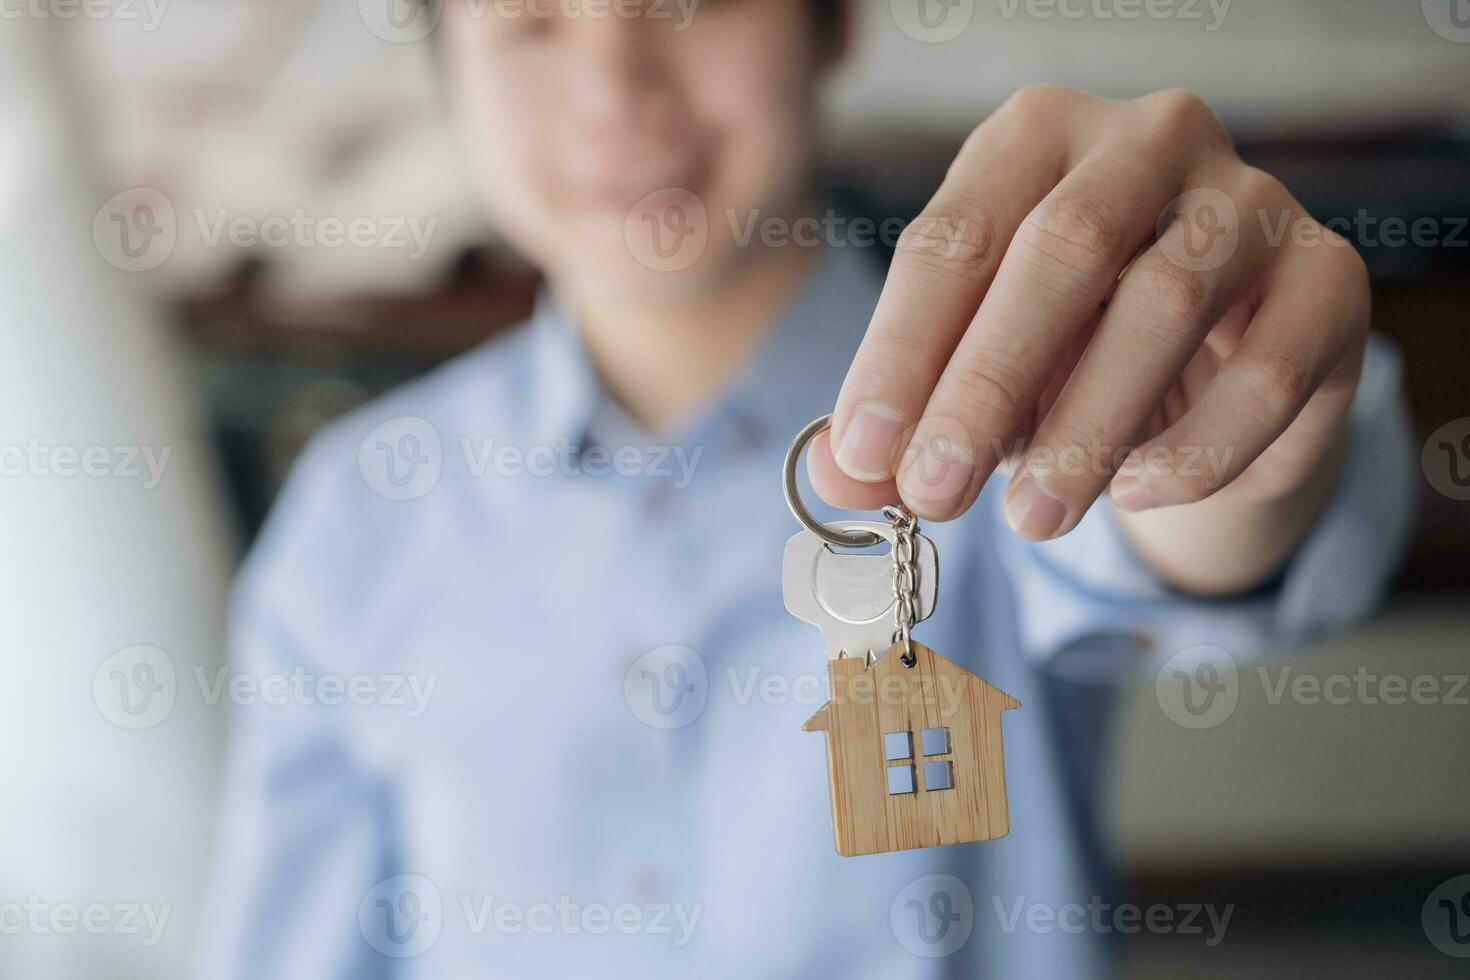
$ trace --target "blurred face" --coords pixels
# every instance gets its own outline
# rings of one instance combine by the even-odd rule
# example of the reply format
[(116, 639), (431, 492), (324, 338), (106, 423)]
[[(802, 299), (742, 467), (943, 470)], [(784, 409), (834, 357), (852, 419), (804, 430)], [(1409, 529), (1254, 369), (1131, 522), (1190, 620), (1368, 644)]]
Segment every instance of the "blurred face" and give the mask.
[(785, 215), (798, 205), (808, 176), (817, 45), (803, 0), (448, 0), (443, 19), (456, 124), (470, 151), (475, 180), (503, 234), (560, 284), (598, 295), (633, 293), (646, 300), (698, 293), (731, 276), (759, 245), (758, 234), (738, 244), (753, 217)]

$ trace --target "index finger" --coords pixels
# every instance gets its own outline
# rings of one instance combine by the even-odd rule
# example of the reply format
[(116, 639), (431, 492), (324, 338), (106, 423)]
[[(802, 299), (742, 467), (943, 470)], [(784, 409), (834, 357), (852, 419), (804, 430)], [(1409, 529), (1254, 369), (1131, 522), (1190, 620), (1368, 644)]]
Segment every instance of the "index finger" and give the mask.
[[(1025, 127), (1001, 111), (971, 134), (932, 200), (902, 235), (870, 325), (841, 390), (834, 413), (831, 442), (812, 446), (811, 471), (822, 474), (820, 494), (838, 507), (872, 496), (861, 484), (890, 483), (898, 468), (899, 457), (946, 365), (994, 279), (1005, 251), (1025, 217), (1050, 191), (1065, 160), (1065, 141), (1056, 128)], [(831, 467), (818, 454), (831, 452)]]

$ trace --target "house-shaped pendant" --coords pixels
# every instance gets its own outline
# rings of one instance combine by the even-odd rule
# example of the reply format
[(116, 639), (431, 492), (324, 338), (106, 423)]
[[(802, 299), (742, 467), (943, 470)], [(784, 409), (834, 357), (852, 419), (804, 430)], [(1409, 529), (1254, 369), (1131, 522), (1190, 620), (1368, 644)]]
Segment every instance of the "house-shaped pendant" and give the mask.
[(1000, 712), (1019, 707), (1021, 702), (915, 641), (915, 666), (906, 667), (898, 644), (870, 663), (863, 657), (843, 657), (828, 661), (832, 697), (803, 726), (804, 731), (825, 731), (836, 851), (849, 856), (993, 839), (1005, 836), (1009, 829)]

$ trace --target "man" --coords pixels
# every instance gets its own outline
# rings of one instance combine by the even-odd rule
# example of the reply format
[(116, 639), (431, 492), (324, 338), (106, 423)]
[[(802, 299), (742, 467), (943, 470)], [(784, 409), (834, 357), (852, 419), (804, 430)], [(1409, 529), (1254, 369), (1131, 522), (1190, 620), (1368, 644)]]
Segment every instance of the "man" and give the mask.
[[(545, 271), (549, 288), (532, 323), (335, 425), (307, 451), (240, 584), (234, 651), (238, 670), (417, 683), (423, 700), (239, 710), (234, 725), (210, 968), (229, 977), (507, 976), (1085, 976), (1101, 971), (1100, 930), (1063, 912), (1109, 892), (1070, 810), (1086, 768), (1058, 739), (1075, 712), (1044, 681), (1048, 663), (1161, 659), (1206, 643), (1239, 655), (1347, 622), (1372, 606), (1392, 568), (1407, 517), (1407, 459), (1392, 359), (1367, 337), (1369, 300), (1362, 262), (1324, 233), (1269, 241), (1253, 214), (1310, 220), (1276, 180), (1239, 162), (1217, 120), (1193, 97), (1175, 91), (1114, 103), (1051, 87), (1026, 88), (976, 128), (882, 279), (861, 248), (806, 248), (736, 233), (752, 220), (793, 222), (820, 207), (814, 171), (815, 86), (842, 53), (848, 7), (824, 0), (726, 0), (703, 5), (683, 31), (668, 19), (449, 4), (441, 25), (452, 112), (488, 210), (513, 243)], [(832, 850), (822, 739), (798, 731), (822, 699), (820, 638), (781, 608), (778, 555), (795, 528), (776, 487), (790, 436), (836, 403), (834, 426), (810, 451), (815, 488), (838, 507), (907, 504), (937, 542), (945, 588), (919, 638), (1023, 702), (1004, 722), (1012, 832), (997, 842), (845, 859)]]

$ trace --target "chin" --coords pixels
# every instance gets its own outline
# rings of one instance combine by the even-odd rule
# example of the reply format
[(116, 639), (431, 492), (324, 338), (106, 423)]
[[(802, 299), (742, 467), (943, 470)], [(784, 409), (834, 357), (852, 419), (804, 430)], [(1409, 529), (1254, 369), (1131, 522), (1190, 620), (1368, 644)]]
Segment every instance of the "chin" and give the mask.
[(631, 208), (624, 213), (583, 214), (563, 227), (577, 229), (572, 235), (561, 235), (556, 257), (547, 264), (554, 277), (580, 291), (602, 297), (632, 300), (642, 303), (678, 302), (708, 294), (724, 285), (757, 247), (738, 248), (719, 211), (707, 210), (684, 198), (663, 196), (657, 199), (653, 207)]

